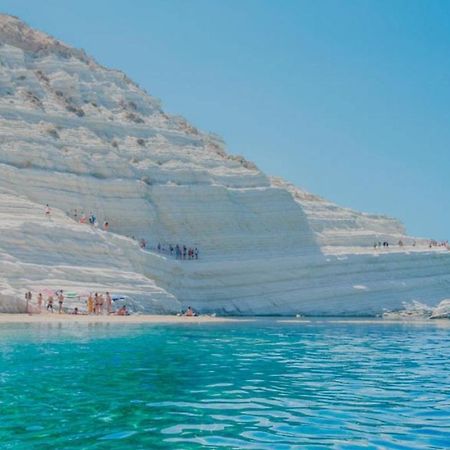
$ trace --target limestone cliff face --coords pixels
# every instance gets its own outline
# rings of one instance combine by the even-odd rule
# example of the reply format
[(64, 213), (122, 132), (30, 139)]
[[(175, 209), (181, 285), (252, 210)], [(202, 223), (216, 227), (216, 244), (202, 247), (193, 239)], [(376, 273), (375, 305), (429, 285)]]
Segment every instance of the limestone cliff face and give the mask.
[[(381, 253), (372, 250), (374, 240), (409, 241), (402, 225), (390, 218), (359, 213), (335, 205), (279, 180), (269, 178), (241, 156), (228, 155), (220, 138), (200, 132), (182, 118), (166, 115), (158, 102), (120, 72), (104, 68), (80, 50), (76, 50), (10, 16), (0, 15), (0, 228), (0, 263), (3, 267), (0, 277), (4, 309), (20, 308), (24, 289), (46, 286), (70, 288), (74, 290), (110, 290), (131, 295), (139, 308), (149, 311), (173, 311), (190, 302), (200, 310), (233, 313), (270, 313), (371, 314), (412, 299), (436, 302), (449, 295), (450, 255), (443, 250), (429, 252), (425, 247)], [(127, 235), (146, 239), (151, 243), (180, 243), (201, 248), (200, 261), (175, 261), (169, 257), (142, 250)], [(74, 209), (95, 213), (100, 224), (108, 220), (111, 230), (107, 233), (77, 223), (64, 214)], [(42, 210), (48, 202), (55, 211), (48, 222)]]

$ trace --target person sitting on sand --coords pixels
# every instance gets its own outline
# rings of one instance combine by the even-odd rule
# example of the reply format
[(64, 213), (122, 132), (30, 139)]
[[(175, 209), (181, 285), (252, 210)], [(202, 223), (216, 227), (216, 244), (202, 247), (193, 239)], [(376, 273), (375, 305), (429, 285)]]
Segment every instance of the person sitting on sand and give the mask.
[(188, 306), (188, 307), (184, 315), (190, 317), (194, 316), (196, 315), (191, 307), (192, 306)]
[(63, 312), (62, 307), (63, 309), (63, 304), (64, 300), (63, 291), (61, 290), (58, 296), (59, 309), (58, 311), (60, 315)]
[(53, 297), (51, 294), (48, 298), (47, 303), (47, 311), (51, 310), (52, 314), (54, 312), (53, 307)]
[(125, 315), (129, 315), (129, 313), (127, 309), (126, 305), (125, 305), (120, 308), (119, 309), (116, 313), (116, 315), (125, 316)]
[(79, 308), (75, 307), (72, 313), (74, 315), (78, 315), (79, 314), (78, 309)]

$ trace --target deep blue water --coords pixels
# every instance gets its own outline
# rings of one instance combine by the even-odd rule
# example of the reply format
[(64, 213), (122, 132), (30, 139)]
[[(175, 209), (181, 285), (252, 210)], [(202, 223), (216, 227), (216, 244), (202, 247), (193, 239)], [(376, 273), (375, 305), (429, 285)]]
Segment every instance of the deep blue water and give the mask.
[(274, 319), (254, 323), (166, 325), (46, 324), (38, 325), (0, 325), (0, 449), (173, 449), (221, 448), (232, 449), (372, 449), (450, 449), (450, 328), (436, 323), (424, 324), (335, 323), (331, 321), (314, 321), (310, 323), (279, 323)]

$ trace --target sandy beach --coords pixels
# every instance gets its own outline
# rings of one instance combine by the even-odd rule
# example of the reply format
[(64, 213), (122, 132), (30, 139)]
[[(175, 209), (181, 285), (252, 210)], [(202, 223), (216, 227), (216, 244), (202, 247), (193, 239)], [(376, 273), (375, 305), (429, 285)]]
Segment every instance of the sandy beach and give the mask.
[(206, 323), (214, 323), (233, 322), (242, 319), (206, 316), (208, 315), (194, 317), (167, 315), (131, 315), (127, 316), (105, 315), (86, 315), (60, 314), (56, 313), (52, 314), (10, 314), (0, 313), (0, 324), (9, 323), (78, 323), (94, 323), (143, 324), (147, 323), (152, 324), (172, 324), (188, 324), (193, 323), (197, 324)]

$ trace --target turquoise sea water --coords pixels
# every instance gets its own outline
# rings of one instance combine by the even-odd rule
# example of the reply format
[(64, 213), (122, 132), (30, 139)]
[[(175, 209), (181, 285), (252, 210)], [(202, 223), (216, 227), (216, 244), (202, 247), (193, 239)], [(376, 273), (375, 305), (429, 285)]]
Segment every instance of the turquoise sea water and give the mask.
[(279, 323), (274, 319), (250, 323), (182, 325), (130, 325), (84, 324), (0, 325), (0, 449), (173, 449), (221, 448), (238, 449), (355, 449), (359, 448), (414, 449), (450, 449), (450, 327), (435, 324), (336, 323), (332, 321), (313, 321), (309, 323)]

